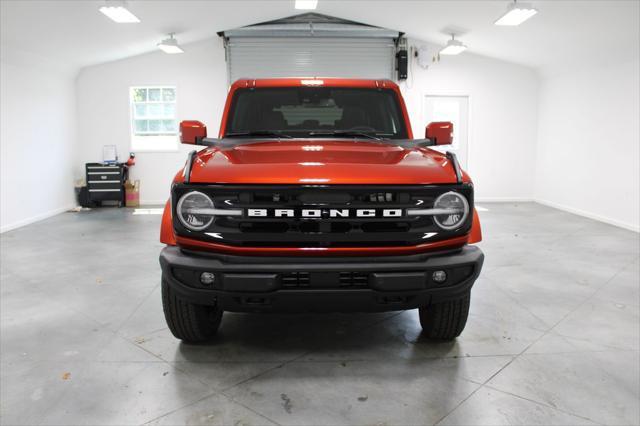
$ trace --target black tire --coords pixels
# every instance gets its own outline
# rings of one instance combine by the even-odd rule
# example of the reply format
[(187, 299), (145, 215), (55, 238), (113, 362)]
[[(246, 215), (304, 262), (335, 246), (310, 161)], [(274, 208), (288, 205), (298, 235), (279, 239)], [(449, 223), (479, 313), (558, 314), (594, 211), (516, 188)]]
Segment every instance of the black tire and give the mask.
[(441, 340), (452, 340), (459, 336), (464, 329), (467, 321), (470, 303), (470, 292), (468, 292), (460, 298), (438, 303), (425, 307), (419, 308), (419, 315), (420, 321), (423, 331), (427, 338)]
[(223, 311), (214, 306), (210, 306), (194, 304), (180, 299), (170, 287), (164, 279), (162, 281), (162, 293), (163, 309), (166, 321), (169, 328), (174, 336), (186, 343), (200, 343), (210, 341), (216, 334), (221, 322)]

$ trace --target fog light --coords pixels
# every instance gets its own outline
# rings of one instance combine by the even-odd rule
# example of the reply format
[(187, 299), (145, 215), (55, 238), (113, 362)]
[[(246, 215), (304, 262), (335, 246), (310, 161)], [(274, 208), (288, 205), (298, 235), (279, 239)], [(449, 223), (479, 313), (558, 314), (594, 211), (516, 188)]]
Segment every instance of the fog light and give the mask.
[(433, 281), (438, 283), (442, 283), (446, 281), (447, 277), (447, 273), (443, 270), (438, 270), (433, 272), (432, 277)]
[(200, 277), (200, 280), (203, 285), (211, 285), (214, 283), (215, 279), (215, 274), (210, 272), (203, 272)]

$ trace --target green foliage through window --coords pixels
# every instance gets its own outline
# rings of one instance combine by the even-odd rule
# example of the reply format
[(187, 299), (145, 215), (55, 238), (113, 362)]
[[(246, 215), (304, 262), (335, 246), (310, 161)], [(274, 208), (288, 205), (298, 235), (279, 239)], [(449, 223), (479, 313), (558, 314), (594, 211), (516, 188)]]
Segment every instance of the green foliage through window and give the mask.
[(134, 136), (170, 136), (177, 135), (176, 108), (176, 87), (135, 87), (131, 89), (133, 132)]

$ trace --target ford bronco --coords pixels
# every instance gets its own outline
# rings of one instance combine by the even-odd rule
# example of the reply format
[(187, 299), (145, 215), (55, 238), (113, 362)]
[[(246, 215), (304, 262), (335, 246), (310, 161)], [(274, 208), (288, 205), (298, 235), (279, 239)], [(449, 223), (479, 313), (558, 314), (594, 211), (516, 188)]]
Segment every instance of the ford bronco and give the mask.
[(452, 143), (452, 123), (442, 122), (428, 124), (424, 139), (414, 139), (405, 105), (398, 86), (389, 80), (309, 79), (237, 80), (229, 90), (218, 138), (208, 138), (205, 125), (195, 120), (180, 123), (181, 142), (206, 147), (190, 153), (183, 169), (175, 176), (162, 219), (161, 242), (167, 245), (161, 253), (163, 309), (170, 331), (185, 343), (211, 340), (220, 326), (223, 312), (371, 312), (417, 309), (425, 337), (436, 339), (455, 339), (464, 329), (469, 311), (471, 287), (481, 271), (484, 256), (479, 248), (470, 244), (481, 241), (480, 223), (474, 207), (474, 187), (468, 175), (461, 169), (454, 153), (434, 150), (432, 146)]

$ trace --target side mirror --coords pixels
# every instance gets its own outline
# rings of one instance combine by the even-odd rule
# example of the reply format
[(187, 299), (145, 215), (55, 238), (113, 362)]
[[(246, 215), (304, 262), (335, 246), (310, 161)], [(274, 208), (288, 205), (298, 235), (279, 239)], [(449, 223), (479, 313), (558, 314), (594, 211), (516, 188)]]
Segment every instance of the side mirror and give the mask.
[(206, 125), (199, 121), (191, 120), (180, 121), (180, 139), (181, 143), (186, 144), (196, 145), (200, 143), (203, 139), (207, 137), (207, 130)]
[(450, 122), (432, 122), (427, 125), (425, 135), (426, 138), (434, 142), (435, 145), (448, 145), (452, 144), (453, 138), (453, 124)]

